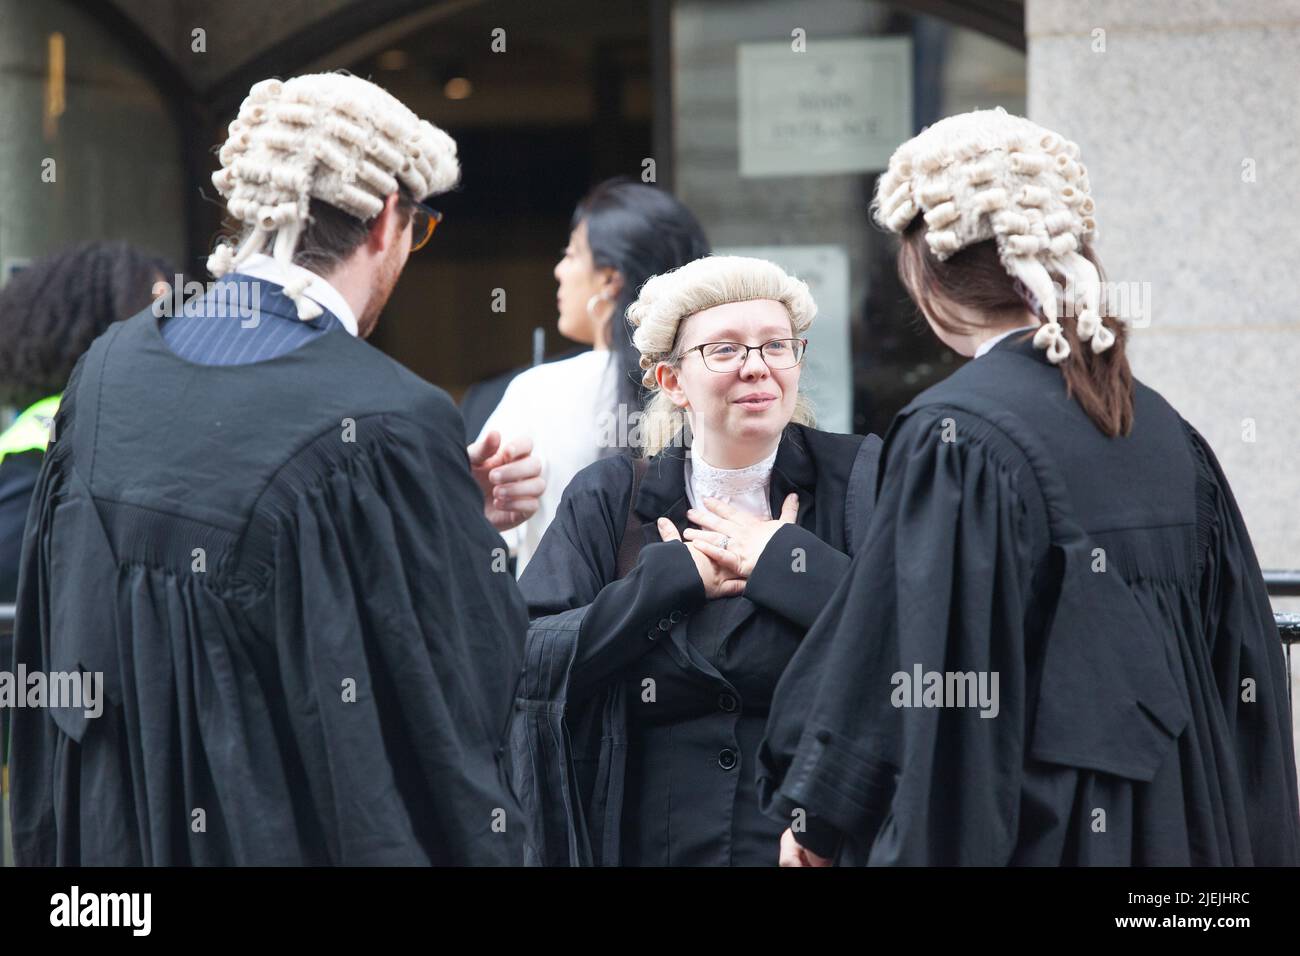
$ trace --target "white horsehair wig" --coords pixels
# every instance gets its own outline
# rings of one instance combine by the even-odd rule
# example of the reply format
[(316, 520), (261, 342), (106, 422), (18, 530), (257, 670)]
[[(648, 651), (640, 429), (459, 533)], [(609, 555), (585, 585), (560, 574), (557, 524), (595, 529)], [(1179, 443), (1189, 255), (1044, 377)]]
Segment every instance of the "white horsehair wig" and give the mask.
[[(418, 116), (380, 86), (347, 73), (304, 74), (287, 80), (269, 79), (253, 84), (218, 154), (222, 165), (211, 179), (226, 201), (228, 213), (251, 230), (237, 250), (223, 242), (208, 259), (208, 270), (218, 278), (273, 242), (273, 257), (286, 264), (291, 263), (314, 197), (365, 222), (381, 213), (386, 197), (397, 191), (400, 183), (418, 200), (452, 189), (460, 175), (456, 144), (449, 135)], [(299, 317), (305, 320), (319, 316), (321, 308), (302, 294), (307, 282), (295, 280), (284, 291), (296, 303)]]
[[(633, 341), (641, 356), (642, 384), (651, 391), (641, 422), (642, 446), (647, 457), (660, 453), (689, 422), (685, 413), (659, 387), (654, 371), (661, 361), (674, 366), (680, 361), (680, 331), (685, 320), (704, 310), (730, 303), (770, 299), (783, 305), (789, 315), (793, 337), (802, 337), (815, 319), (817, 307), (806, 283), (767, 260), (737, 256), (707, 256), (647, 280), (634, 303), (627, 309), (627, 320), (634, 330)], [(815, 424), (815, 415), (809, 398), (800, 391), (791, 421), (811, 426)]]
[(890, 232), (902, 234), (917, 216), (922, 216), (927, 228), (925, 239), (933, 255), (942, 262), (966, 246), (994, 239), (1003, 268), (1032, 292), (1041, 306), (1044, 320), (1033, 341), (1055, 365), (1069, 358), (1070, 348), (1059, 319), (1067, 303), (1059, 302), (1052, 279), (1053, 272), (1064, 280), (1067, 294), (1077, 299), (1077, 335), (1098, 354), (1113, 346), (1116, 336), (1102, 324), (1100, 277), (1094, 264), (1079, 252), (1096, 234), (1095, 207), (1086, 170), (1077, 144), (1027, 119), (998, 109), (962, 113), (939, 121), (899, 147), (878, 182), (873, 208), (876, 221)]

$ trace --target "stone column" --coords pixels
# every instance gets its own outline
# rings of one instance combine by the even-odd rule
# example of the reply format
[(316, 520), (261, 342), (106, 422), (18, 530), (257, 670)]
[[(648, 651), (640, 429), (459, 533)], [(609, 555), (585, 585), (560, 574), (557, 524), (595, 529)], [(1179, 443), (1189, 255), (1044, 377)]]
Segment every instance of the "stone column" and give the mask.
[[(0, 260), (39, 258), (82, 240), (124, 239), (172, 259), (176, 266), (194, 270), (194, 263), (184, 262), (183, 175), (179, 137), (161, 95), (131, 63), (128, 53), (80, 10), (63, 0), (33, 4), (15, 0), (0, 0), (0, 179)], [(50, 84), (51, 35), (63, 58), (63, 85)]]
[(1233, 3), (1222, 0), (1027, 0), (1029, 116), (1079, 142), (1096, 202), (1100, 234), (1098, 250), (1110, 280), (1138, 284), (1132, 290), (1149, 294), (1150, 325), (1133, 331), (1131, 354), (1135, 374), (1166, 397), (1211, 443), (1234, 489), (1263, 568), (1300, 568), (1300, 314), (1293, 285), (1300, 272), (1300, 55), (1300, 1), (1279, 0)]

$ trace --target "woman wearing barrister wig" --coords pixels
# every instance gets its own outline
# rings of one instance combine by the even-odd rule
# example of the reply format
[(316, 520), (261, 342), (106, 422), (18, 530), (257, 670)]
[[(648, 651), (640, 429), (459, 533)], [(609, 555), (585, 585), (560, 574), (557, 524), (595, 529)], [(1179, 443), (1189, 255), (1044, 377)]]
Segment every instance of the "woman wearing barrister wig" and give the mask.
[(627, 313), (651, 394), (640, 435), (646, 457), (602, 459), (577, 474), (520, 582), (531, 620), (512, 741), (516, 787), (532, 823), (531, 861), (553, 865), (775, 865), (781, 826), (759, 812), (754, 763), (773, 689), (799, 642), (847, 568), (868, 516), (870, 498), (845, 500), (850, 488), (871, 486), (880, 439), (819, 432), (800, 387), (806, 332), (817, 309), (806, 285), (767, 261), (736, 257), (706, 257), (648, 281)]
[[(1281, 646), (1251, 543), (1227, 483), (1206, 441), (1159, 396), (1130, 375), (1124, 328), (1104, 309), (1088, 178), (1074, 142), (998, 109), (947, 118), (899, 148), (879, 183), (874, 213), (884, 228), (901, 235), (899, 274), (939, 339), (972, 361), (902, 410), (886, 438), (873, 522), (849, 575), (801, 647), (777, 692), (763, 750), (762, 799), (773, 819), (818, 821), (782, 836), (782, 863), (960, 864), (1125, 865), (1295, 864), (1298, 857), (1296, 779)], [(970, 676), (997, 690), (997, 701), (969, 700)]]

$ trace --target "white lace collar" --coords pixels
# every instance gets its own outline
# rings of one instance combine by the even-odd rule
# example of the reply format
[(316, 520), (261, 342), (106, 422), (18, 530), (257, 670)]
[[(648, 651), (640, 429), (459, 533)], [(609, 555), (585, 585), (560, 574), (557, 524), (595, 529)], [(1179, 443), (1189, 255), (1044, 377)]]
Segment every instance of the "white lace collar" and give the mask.
[(771, 474), (777, 454), (775, 449), (771, 454), (755, 464), (737, 469), (723, 469), (711, 465), (694, 452), (687, 458), (685, 467), (688, 496), (693, 507), (701, 507), (704, 498), (711, 497), (728, 501), (744, 509), (770, 517), (768, 498)]

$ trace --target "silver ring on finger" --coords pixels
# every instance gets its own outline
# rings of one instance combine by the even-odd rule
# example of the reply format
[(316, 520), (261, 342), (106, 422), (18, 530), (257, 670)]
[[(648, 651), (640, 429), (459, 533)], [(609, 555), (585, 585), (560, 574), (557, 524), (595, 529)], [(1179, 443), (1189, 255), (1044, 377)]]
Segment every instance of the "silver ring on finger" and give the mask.
[(727, 550), (729, 543), (730, 539), (728, 535), (723, 535), (719, 547), (724, 550)]

